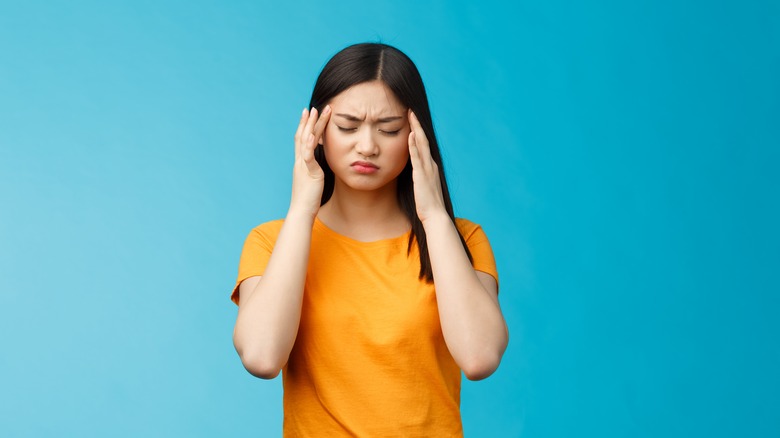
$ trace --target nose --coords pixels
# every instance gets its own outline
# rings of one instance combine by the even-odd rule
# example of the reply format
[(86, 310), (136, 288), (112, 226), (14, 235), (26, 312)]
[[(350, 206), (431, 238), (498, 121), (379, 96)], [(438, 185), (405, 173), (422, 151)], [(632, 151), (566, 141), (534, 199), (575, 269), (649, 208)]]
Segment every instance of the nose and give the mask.
[(361, 155), (365, 157), (370, 157), (378, 154), (379, 151), (378, 144), (371, 129), (363, 129), (357, 139), (355, 146), (355, 150)]

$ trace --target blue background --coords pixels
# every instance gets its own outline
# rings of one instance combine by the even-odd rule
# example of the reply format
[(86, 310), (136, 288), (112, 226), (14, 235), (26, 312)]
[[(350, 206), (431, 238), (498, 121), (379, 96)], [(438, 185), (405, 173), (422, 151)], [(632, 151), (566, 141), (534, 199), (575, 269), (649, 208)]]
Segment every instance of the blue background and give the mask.
[(281, 429), (281, 382), (256, 380), (244, 371), (230, 341), (237, 308), (229, 301), (244, 237), (253, 226), (284, 215), (289, 200), (294, 128), (321, 66), (338, 50), (354, 42), (381, 41), (398, 46), (416, 61), (426, 82), (458, 214), (482, 224), (493, 243), (501, 277), (501, 300), (511, 332), (511, 342), (498, 373), (483, 382), (464, 382), (462, 409), (466, 436), (537, 437), (780, 436), (780, 279), (779, 186), (780, 127), (780, 5), (771, 1), (626, 1), (334, 2), (289, 3), (208, 1), (0, 2), (0, 436), (279, 436)]

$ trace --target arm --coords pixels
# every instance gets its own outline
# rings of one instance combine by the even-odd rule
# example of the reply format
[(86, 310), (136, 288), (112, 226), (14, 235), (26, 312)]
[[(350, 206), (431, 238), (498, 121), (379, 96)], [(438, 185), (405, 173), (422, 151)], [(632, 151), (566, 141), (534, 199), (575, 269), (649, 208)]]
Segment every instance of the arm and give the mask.
[(490, 275), (474, 270), (464, 250), (456, 227), (445, 209), (437, 165), (431, 158), (429, 146), (423, 130), (414, 114), (410, 112), (410, 123), (412, 130), (409, 137), (409, 147), (412, 164), (416, 207), (426, 233), (428, 249), (435, 283), (437, 302), (443, 335), (448, 348), (456, 362), (470, 380), (478, 380), (488, 377), (497, 369), (508, 342), (508, 330), (498, 303), (496, 282)]
[(267, 379), (276, 377), (288, 359), (297, 335), (311, 240), (312, 226), (318, 210), (323, 187), (324, 174), (314, 158), (313, 151), (330, 115), (330, 110), (327, 106), (318, 121), (316, 109), (312, 109), (310, 116), (304, 109), (295, 137), (296, 148), (291, 205), (263, 275), (247, 278), (239, 286), (239, 309), (233, 336), (234, 345), (246, 369), (255, 376)]
[(508, 331), (498, 302), (496, 281), (491, 275), (474, 270), (464, 250), (455, 225), (445, 211), (444, 214), (428, 217), (423, 223), (426, 233), (430, 258), (435, 282), (437, 302), (443, 334), (449, 350), (455, 360), (469, 380), (479, 380), (489, 376), (497, 369), (508, 342)]

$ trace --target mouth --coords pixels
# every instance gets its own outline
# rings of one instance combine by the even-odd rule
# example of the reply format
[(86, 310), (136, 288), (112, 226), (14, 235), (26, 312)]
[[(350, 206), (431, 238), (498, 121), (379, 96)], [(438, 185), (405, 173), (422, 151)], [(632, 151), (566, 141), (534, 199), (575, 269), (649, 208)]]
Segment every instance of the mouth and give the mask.
[(351, 164), (352, 168), (359, 173), (368, 174), (376, 172), (380, 168), (374, 164), (368, 162), (362, 161), (356, 161)]

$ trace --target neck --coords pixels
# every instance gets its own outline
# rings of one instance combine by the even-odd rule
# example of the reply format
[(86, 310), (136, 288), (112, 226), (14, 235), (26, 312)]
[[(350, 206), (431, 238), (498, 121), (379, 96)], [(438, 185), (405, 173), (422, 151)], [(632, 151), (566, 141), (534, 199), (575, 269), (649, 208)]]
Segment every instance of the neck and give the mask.
[(353, 190), (336, 179), (333, 194), (327, 203), (321, 207), (318, 216), (328, 227), (342, 234), (361, 240), (368, 241), (394, 237), (404, 233), (409, 230), (409, 223), (397, 200), (395, 181), (378, 190), (370, 191)]

